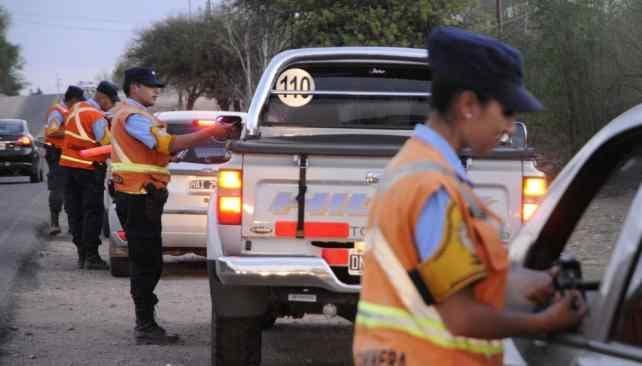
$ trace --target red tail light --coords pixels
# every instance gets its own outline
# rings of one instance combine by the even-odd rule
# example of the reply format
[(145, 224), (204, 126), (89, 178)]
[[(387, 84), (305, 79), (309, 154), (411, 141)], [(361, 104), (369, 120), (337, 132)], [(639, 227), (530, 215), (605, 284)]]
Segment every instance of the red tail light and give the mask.
[(338, 248), (323, 248), (322, 251), (322, 258), (331, 266), (348, 266), (348, 261), (349, 253), (348, 249)]
[(218, 223), (226, 225), (240, 225), (242, 217), (242, 170), (224, 170), (219, 170), (217, 184), (217, 210)]
[(118, 230), (116, 233), (116, 234), (121, 241), (127, 241), (126, 234), (124, 230)]
[(16, 145), (21, 146), (31, 146), (32, 144), (32, 140), (27, 136), (22, 136), (16, 141)]
[(544, 177), (523, 177), (522, 202), (522, 222), (526, 222), (533, 214), (539, 205), (539, 204), (547, 192), (548, 188), (546, 178)]

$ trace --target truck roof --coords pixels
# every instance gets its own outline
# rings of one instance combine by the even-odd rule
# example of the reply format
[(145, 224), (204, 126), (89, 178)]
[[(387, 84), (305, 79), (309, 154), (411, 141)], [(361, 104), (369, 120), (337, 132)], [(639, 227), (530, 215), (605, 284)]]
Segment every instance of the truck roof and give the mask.
[(255, 93), (248, 111), (247, 126), (250, 135), (256, 134), (258, 127), (258, 118), (264, 103), (268, 99), (272, 86), (275, 82), (277, 76), (286, 66), (295, 62), (317, 59), (334, 60), (355, 60), (366, 61), (370, 59), (375, 60), (388, 60), (392, 62), (403, 62), (420, 63), (426, 65), (428, 61), (428, 52), (426, 49), (391, 47), (329, 47), (325, 48), (310, 48), (296, 49), (284, 51), (274, 56), (264, 72), (257, 86)]

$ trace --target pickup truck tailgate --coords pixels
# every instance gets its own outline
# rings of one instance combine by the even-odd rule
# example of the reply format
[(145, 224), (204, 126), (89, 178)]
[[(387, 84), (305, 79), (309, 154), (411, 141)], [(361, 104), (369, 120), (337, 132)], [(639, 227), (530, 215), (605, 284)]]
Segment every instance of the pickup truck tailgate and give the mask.
[[(376, 157), (371, 158), (365, 157), (308, 156), (303, 180), (301, 169), (301, 159), (299, 155), (283, 155), (245, 154), (243, 163), (244, 177), (243, 201), (245, 206), (242, 221), (242, 236), (251, 241), (252, 254), (319, 255), (319, 246), (311, 242), (342, 243), (348, 247), (350, 242), (364, 239), (369, 203), (375, 190), (375, 185), (368, 182), (365, 177), (380, 175), (389, 159)], [(297, 197), (301, 189), (306, 189), (304, 208), (305, 235), (297, 237), (296, 230), (299, 219), (299, 205)]]

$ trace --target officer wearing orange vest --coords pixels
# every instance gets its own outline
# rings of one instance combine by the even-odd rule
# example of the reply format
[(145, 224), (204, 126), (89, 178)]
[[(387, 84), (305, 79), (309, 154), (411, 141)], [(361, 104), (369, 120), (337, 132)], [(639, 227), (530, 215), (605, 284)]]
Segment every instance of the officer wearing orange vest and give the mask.
[(387, 167), (371, 205), (361, 294), (355, 323), (354, 360), (356, 365), (502, 365), (502, 338), (561, 330), (578, 324), (586, 311), (586, 306), (577, 292), (553, 299), (552, 277), (544, 272), (520, 269), (521, 276), (527, 278), (530, 287), (522, 289), (529, 300), (546, 307), (539, 314), (504, 310), (505, 288), (509, 271), (507, 252), (499, 237), (500, 220), (473, 193), (472, 184), (456, 153), (465, 147), (477, 154), (484, 154), (493, 149), (502, 134), (511, 132), (516, 113), (538, 111), (543, 106), (522, 85), (522, 58), (517, 50), (492, 38), (453, 28), (437, 28), (429, 36), (427, 43), (432, 74), (432, 113), (426, 123), (417, 126), (413, 135)]
[(135, 307), (136, 322), (135, 329), (135, 339), (137, 344), (166, 344), (178, 342), (178, 336), (167, 332), (155, 322), (154, 308), (158, 301), (154, 291), (162, 272), (161, 214), (168, 195), (166, 187), (170, 179), (170, 175), (167, 166), (172, 154), (213, 137), (220, 139), (228, 138), (235, 131), (233, 126), (216, 124), (193, 133), (182, 135), (172, 135), (167, 133), (163, 124), (148, 112), (146, 108), (153, 106), (164, 84), (156, 76), (155, 72), (146, 68), (135, 67), (125, 71), (123, 90), (128, 98), (115, 108), (112, 123), (112, 143), (111, 164), (117, 212), (126, 234), (129, 249), (131, 294)]
[(72, 231), (73, 241), (77, 248), (79, 269), (108, 270), (108, 264), (99, 257), (98, 248), (101, 243), (99, 236), (101, 228), (104, 208), (103, 201), (104, 184), (106, 171), (104, 158), (83, 158), (79, 151), (111, 143), (108, 124), (98, 103), (93, 99), (83, 101), (76, 104), (71, 109), (65, 124), (66, 128), (62, 154), (60, 160), (60, 165), (64, 167), (66, 176), (65, 201)]
[(64, 200), (64, 193), (65, 177), (62, 170), (59, 165), (59, 161), (64, 139), (64, 123), (71, 107), (82, 99), (83, 93), (82, 89), (75, 86), (69, 86), (64, 95), (64, 99), (54, 104), (48, 109), (45, 126), (45, 158), (48, 164), (47, 184), (49, 192), (50, 223), (49, 230), (49, 235), (56, 235), (61, 232), (59, 221), (59, 215), (62, 209)]

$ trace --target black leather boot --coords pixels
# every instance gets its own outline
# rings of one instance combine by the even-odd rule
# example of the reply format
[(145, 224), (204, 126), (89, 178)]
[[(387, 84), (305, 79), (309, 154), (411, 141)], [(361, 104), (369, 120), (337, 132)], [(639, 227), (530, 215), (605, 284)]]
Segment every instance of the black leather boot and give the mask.
[(95, 253), (91, 253), (87, 255), (84, 265), (84, 268), (90, 270), (107, 270), (109, 269), (109, 265), (102, 259), (96, 251)]
[(136, 316), (135, 339), (137, 345), (165, 345), (174, 344), (178, 342), (180, 338), (177, 334), (168, 334), (165, 329), (158, 325), (155, 320), (153, 307), (149, 308), (136, 309)]
[(61, 233), (61, 230), (59, 224), (59, 213), (51, 211), (50, 214), (50, 218), (49, 235), (53, 236), (57, 235)]
[(81, 269), (83, 269), (85, 265), (86, 259), (86, 253), (85, 249), (78, 245), (76, 245), (77, 253), (78, 258), (77, 259), (78, 268)]

